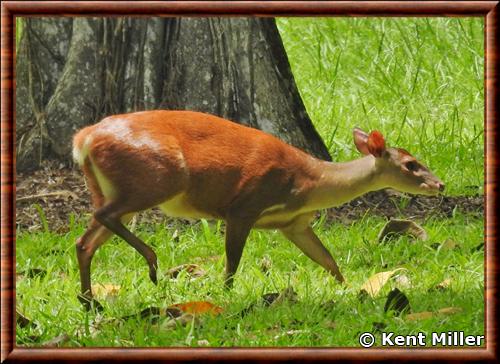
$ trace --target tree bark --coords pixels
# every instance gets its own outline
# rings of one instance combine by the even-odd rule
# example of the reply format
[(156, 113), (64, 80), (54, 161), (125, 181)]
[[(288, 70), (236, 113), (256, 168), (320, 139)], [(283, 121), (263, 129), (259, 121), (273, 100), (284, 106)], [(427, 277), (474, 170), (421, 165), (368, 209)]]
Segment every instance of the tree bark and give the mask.
[(265, 131), (322, 159), (331, 159), (326, 148), (310, 121), (295, 84), (282, 42), (273, 18), (242, 18), (63, 18), (27, 18), (17, 55), (16, 72), (16, 125), (17, 167), (19, 171), (37, 167), (43, 158), (51, 157), (66, 162), (70, 161), (72, 136), (77, 129), (96, 122), (106, 115), (149, 109), (182, 109), (208, 112)]

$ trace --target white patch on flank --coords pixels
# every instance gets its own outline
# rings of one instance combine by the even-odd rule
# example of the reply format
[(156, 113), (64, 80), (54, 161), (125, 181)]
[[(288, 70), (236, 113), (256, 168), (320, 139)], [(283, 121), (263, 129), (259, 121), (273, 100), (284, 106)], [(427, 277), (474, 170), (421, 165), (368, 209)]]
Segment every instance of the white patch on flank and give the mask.
[(130, 145), (134, 147), (143, 149), (143, 148), (156, 150), (160, 150), (160, 144), (152, 138), (149, 134), (145, 132), (141, 132), (138, 136), (130, 138), (126, 142)]
[(121, 142), (125, 143), (134, 148), (143, 149), (143, 148), (156, 150), (160, 150), (161, 146), (150, 134), (144, 131), (140, 131), (139, 133), (134, 133), (129, 126), (130, 121), (128, 120), (105, 119), (99, 124), (99, 128), (94, 132), (111, 135)]

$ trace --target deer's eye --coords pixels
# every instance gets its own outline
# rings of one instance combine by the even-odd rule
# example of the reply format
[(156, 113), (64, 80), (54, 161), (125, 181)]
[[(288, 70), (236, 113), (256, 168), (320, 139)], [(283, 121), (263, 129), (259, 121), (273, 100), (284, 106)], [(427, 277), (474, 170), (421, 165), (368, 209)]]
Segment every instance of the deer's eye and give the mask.
[(413, 172), (418, 170), (419, 168), (419, 166), (417, 162), (413, 161), (409, 161), (405, 163), (405, 166), (408, 170)]

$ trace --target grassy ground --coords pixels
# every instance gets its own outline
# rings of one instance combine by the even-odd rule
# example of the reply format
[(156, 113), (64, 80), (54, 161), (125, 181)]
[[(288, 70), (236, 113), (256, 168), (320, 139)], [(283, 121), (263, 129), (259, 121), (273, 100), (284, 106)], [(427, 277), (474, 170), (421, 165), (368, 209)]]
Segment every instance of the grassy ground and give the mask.
[[(483, 225), (481, 219), (469, 219), (466, 215), (447, 220), (429, 220), (423, 224), (429, 235), (429, 241), (411, 241), (407, 236), (381, 245), (377, 241), (377, 234), (385, 222), (380, 218), (367, 217), (349, 227), (340, 224), (326, 225), (319, 219), (315, 227), (326, 246), (335, 255), (350, 286), (344, 289), (277, 232), (254, 231), (249, 238), (233, 290), (227, 292), (222, 286), (224, 265), (222, 225), (203, 222), (192, 225), (175, 224), (168, 229), (163, 226), (141, 226), (136, 231), (158, 254), (160, 265), (159, 285), (155, 286), (149, 281), (145, 260), (117, 237), (98, 251), (93, 263), (93, 282), (121, 286), (116, 296), (99, 297), (105, 307), (104, 322), (95, 331), (89, 323), (96, 320), (96, 314), (84, 312), (76, 297), (79, 287), (78, 269), (74, 251), (74, 241), (82, 232), (82, 226), (74, 226), (68, 234), (61, 236), (49, 232), (36, 234), (20, 233), (17, 242), (17, 271), (25, 271), (37, 268), (47, 271), (34, 279), (20, 278), (17, 285), (18, 307), (30, 318), (35, 318), (38, 328), (17, 329), (17, 344), (35, 345), (66, 332), (71, 338), (67, 345), (102, 346), (197, 346), (202, 339), (215, 346), (357, 346), (359, 333), (373, 330), (373, 322), (380, 322), (388, 326), (383, 330), (404, 334), (420, 332), (459, 330), (476, 335), (484, 333), (483, 297), (483, 251), (474, 249), (483, 239)], [(109, 320), (137, 313), (148, 307), (166, 307), (172, 304), (187, 301), (210, 301), (224, 310), (219, 316), (203, 315), (199, 323), (171, 329), (161, 328), (166, 319), (155, 325), (145, 319)], [(463, 311), (450, 316), (444, 315), (414, 322), (383, 312), (388, 291), (397, 286), (408, 297), (413, 312), (432, 311), (447, 307), (457, 307)], [(405, 268), (402, 272), (410, 282), (390, 281), (375, 299), (360, 300), (358, 294), (363, 282), (376, 272)], [(283, 290), (288, 287), (294, 288), (299, 302), (285, 302), (266, 307), (262, 301), (262, 295)], [(186, 263), (197, 263), (207, 274), (196, 279), (183, 271), (175, 280), (164, 275), (169, 268)], [(445, 279), (451, 279), (451, 286), (442, 290), (432, 289)], [(458, 244), (453, 250), (441, 245), (448, 239)], [(255, 301), (257, 306), (242, 317), (240, 313)], [(33, 335), (39, 336), (34, 343), (29, 337)], [(177, 229), (178, 239), (172, 236)]]
[(278, 24), (298, 87), (310, 116), (328, 147), (334, 160), (348, 160), (358, 156), (351, 139), (352, 127), (357, 126), (367, 129), (378, 129), (385, 135), (389, 143), (407, 149), (429, 165), (431, 169), (446, 182), (449, 194), (468, 194), (483, 191), (484, 91), (483, 87), (484, 69), (483, 18), (344, 18), (312, 19), (280, 18)]
[[(160, 283), (156, 287), (148, 279), (146, 265), (142, 258), (123, 242), (115, 238), (97, 252), (92, 269), (93, 283), (120, 285), (117, 295), (99, 299), (106, 308), (102, 316), (83, 311), (76, 297), (79, 287), (78, 269), (74, 252), (74, 241), (83, 231), (83, 218), (71, 219), (69, 234), (18, 231), (16, 245), (16, 270), (21, 273), (17, 285), (17, 307), (37, 323), (36, 327), (17, 328), (17, 344), (37, 345), (63, 333), (69, 334), (69, 346), (190, 346), (205, 345), (218, 346), (358, 346), (358, 334), (386, 325), (383, 330), (404, 334), (422, 332), (463, 330), (467, 334), (484, 334), (484, 301), (483, 250), (474, 248), (483, 241), (483, 219), (456, 214), (450, 219), (430, 218), (421, 223), (429, 235), (429, 240), (412, 242), (406, 236), (385, 244), (377, 244), (377, 235), (385, 220), (375, 216), (367, 216), (351, 226), (318, 222), (314, 228), (337, 260), (350, 286), (344, 289), (276, 232), (253, 231), (248, 241), (233, 290), (223, 290), (223, 225), (203, 222), (192, 225), (176, 223), (169, 227), (149, 224), (135, 227), (135, 232), (156, 250), (160, 264)], [(483, 193), (483, 22), (478, 19), (343, 19), (282, 19), (278, 21), (298, 86), (309, 113), (335, 160), (347, 160), (357, 156), (352, 143), (351, 130), (354, 125), (382, 130), (391, 144), (406, 148), (428, 164), (447, 184), (448, 194)], [(219, 316), (203, 315), (198, 321), (173, 329), (163, 328), (164, 318), (157, 324), (138, 318), (123, 320), (119, 318), (152, 306), (165, 307), (175, 302), (211, 301), (224, 310)], [(432, 311), (447, 307), (459, 307), (460, 312), (413, 321), (383, 312), (388, 291), (398, 285), (409, 299), (413, 312)], [(401, 268), (409, 283), (390, 281), (377, 298), (358, 299), (359, 288), (374, 273)], [(297, 302), (286, 301), (266, 307), (262, 302), (262, 294), (281, 291), (288, 286), (297, 292)], [(168, 268), (184, 263), (196, 263), (207, 273), (197, 279), (183, 272), (174, 280), (164, 274)], [(432, 288), (448, 278), (452, 285), (440, 291)], [(43, 270), (40, 275), (30, 279), (27, 272), (35, 268)], [(242, 317), (241, 312), (253, 303), (257, 304)], [(455, 242), (456, 248), (447, 249), (447, 240)], [(91, 323), (101, 322), (96, 330)]]

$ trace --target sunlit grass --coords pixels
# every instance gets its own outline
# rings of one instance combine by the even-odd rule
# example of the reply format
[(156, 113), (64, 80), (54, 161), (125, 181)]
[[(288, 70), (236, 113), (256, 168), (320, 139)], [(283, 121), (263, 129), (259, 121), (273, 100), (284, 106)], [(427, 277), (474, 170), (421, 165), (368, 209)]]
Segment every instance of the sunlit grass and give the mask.
[[(381, 218), (367, 217), (349, 226), (317, 222), (315, 228), (324, 243), (336, 258), (349, 284), (348, 288), (342, 288), (321, 268), (306, 257), (280, 234), (272, 231), (253, 231), (248, 240), (233, 290), (227, 291), (223, 288), (224, 254), (223, 245), (223, 224), (199, 223), (192, 225), (173, 223), (167, 228), (161, 225), (138, 227), (135, 232), (156, 250), (160, 264), (159, 285), (155, 286), (149, 281), (146, 264), (142, 257), (121, 240), (115, 238), (100, 249), (93, 261), (92, 275), (93, 283), (121, 285), (119, 293), (113, 301), (100, 300), (105, 306), (104, 318), (113, 319), (136, 313), (149, 306), (166, 307), (175, 303), (191, 301), (209, 301), (222, 307), (225, 311), (219, 316), (203, 316), (200, 323), (167, 331), (145, 319), (111, 321), (96, 331), (84, 328), (97, 318), (94, 313), (86, 313), (76, 297), (79, 290), (78, 268), (74, 251), (75, 238), (83, 232), (83, 226), (74, 226), (68, 234), (62, 236), (47, 232), (32, 234), (20, 232), (17, 241), (17, 271), (39, 268), (46, 270), (46, 275), (30, 279), (21, 277), (17, 285), (17, 306), (38, 324), (37, 328), (17, 328), (17, 344), (35, 345), (66, 332), (71, 338), (69, 346), (198, 346), (198, 340), (208, 340), (210, 346), (358, 346), (358, 333), (373, 330), (373, 321), (387, 324), (386, 331), (404, 333), (458, 330), (477, 335), (484, 334), (484, 306), (483, 251), (475, 249), (483, 239), (483, 220), (459, 215), (452, 219), (440, 220), (430, 219), (422, 224), (429, 234), (429, 241), (413, 241), (406, 236), (383, 244), (377, 243), (377, 234), (385, 222)], [(452, 316), (438, 316), (424, 321), (409, 321), (383, 312), (387, 292), (398, 284), (390, 282), (377, 298), (360, 301), (357, 295), (363, 282), (373, 274), (402, 267), (412, 286), (400, 288), (409, 298), (413, 312), (432, 311), (447, 307), (459, 307), (462, 311)], [(281, 291), (290, 286), (298, 293), (298, 302), (263, 307), (261, 295)], [(164, 273), (168, 268), (185, 263), (198, 263), (207, 274), (196, 279), (183, 272), (175, 279), (168, 279)], [(451, 279), (451, 288), (441, 291), (432, 289), (446, 278)], [(440, 246), (449, 238), (458, 244), (455, 249), (448, 250)], [(241, 316), (240, 312), (254, 302), (259, 303), (247, 315)], [(268, 272), (263, 272), (261, 264), (264, 257), (270, 264)], [(32, 335), (40, 336), (36, 342), (29, 340)], [(322, 307), (333, 300), (335, 304)], [(290, 334), (285, 333), (291, 330), (300, 330)]]
[(311, 119), (328, 147), (334, 160), (345, 160), (358, 157), (351, 138), (352, 127), (358, 126), (367, 130), (378, 129), (386, 136), (389, 144), (407, 149), (427, 164), (446, 183), (448, 194), (468, 194), (483, 191), (484, 150), (483, 146), (484, 126), (484, 45), (483, 36), (484, 22), (481, 18), (280, 18), (277, 22), (292, 68), (295, 79)]

